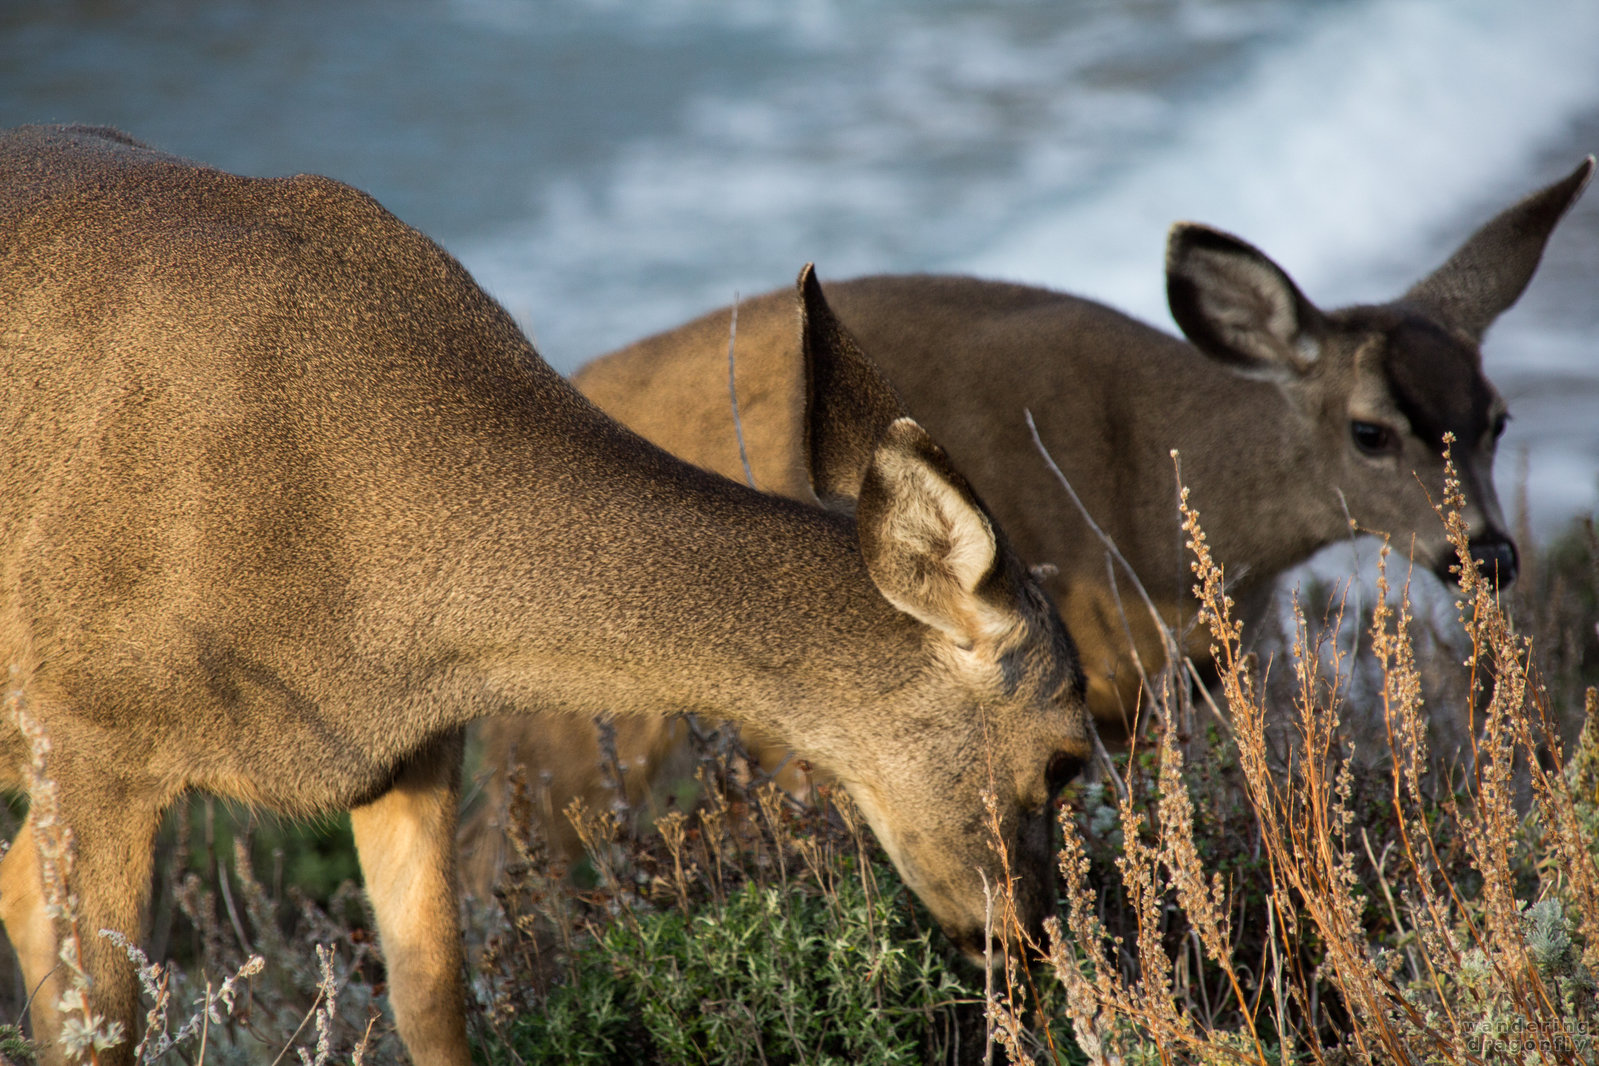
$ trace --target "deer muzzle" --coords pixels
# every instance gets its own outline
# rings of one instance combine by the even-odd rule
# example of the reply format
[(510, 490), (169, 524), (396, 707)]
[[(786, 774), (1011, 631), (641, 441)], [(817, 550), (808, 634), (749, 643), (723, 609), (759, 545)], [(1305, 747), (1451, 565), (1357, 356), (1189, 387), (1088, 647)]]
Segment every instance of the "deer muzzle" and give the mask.
[[(1519, 554), (1514, 542), (1501, 534), (1489, 534), (1469, 542), (1471, 556), (1479, 572), (1499, 588), (1507, 587), (1514, 582), (1519, 572)], [(1451, 568), (1459, 564), (1456, 556), (1451, 553), (1440, 562), (1436, 571), (1447, 584), (1455, 581), (1455, 575), (1451, 573)]]

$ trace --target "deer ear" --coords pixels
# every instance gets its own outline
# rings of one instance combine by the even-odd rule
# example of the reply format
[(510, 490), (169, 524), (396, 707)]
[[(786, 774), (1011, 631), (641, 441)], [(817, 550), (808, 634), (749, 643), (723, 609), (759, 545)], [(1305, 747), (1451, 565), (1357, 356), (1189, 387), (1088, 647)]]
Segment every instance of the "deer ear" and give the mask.
[(1589, 156), (1568, 176), (1506, 209), (1473, 234), (1443, 265), (1412, 288), (1402, 300), (1448, 326), (1459, 329), (1478, 342), (1497, 317), (1515, 303), (1530, 282), (1552, 230), (1589, 181), (1595, 166), (1594, 157)]
[(883, 596), (899, 610), (940, 631), (965, 648), (1005, 635), (1019, 620), (1014, 606), (999, 592), (1002, 546), (986, 511), (969, 486), (919, 424), (907, 417), (893, 422), (884, 433), (864, 477), (856, 509), (858, 533), (867, 570)]
[(1170, 229), (1166, 263), (1168, 302), (1172, 315), (1187, 337), (1207, 355), (1246, 371), (1273, 376), (1304, 373), (1316, 359), (1323, 316), (1279, 266), (1253, 246), (1226, 233), (1195, 224), (1179, 223)]
[(896, 420), (907, 415), (901, 400), (878, 369), (865, 357), (856, 341), (836, 318), (824, 296), (811, 263), (802, 268), (797, 281), (806, 387), (804, 429), (808, 472), (813, 490), (824, 507), (851, 512), (880, 436)]

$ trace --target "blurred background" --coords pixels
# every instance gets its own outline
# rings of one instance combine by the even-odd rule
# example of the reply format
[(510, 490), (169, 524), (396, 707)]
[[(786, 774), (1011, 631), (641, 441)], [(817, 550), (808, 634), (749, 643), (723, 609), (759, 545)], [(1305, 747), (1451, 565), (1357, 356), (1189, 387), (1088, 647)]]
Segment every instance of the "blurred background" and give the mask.
[[(363, 188), (449, 249), (516, 315), (559, 370), (742, 295), (790, 284), (801, 262), (815, 260), (823, 279), (880, 271), (962, 271), (1047, 284), (1101, 299), (1168, 328), (1161, 268), (1165, 227), (1186, 218), (1227, 228), (1268, 251), (1324, 306), (1395, 297), (1493, 213), (1599, 150), (1599, 4), (1591, 0), (989, 0), (258, 0), (6, 0), (0, 7), (0, 122), (111, 123), (158, 147), (249, 175), (322, 172)], [(1534, 530), (1546, 535), (1599, 496), (1599, 192), (1591, 190), (1559, 230), (1529, 293), (1489, 336), (1486, 359), (1514, 414), (1497, 475), (1507, 508), (1527, 493)]]

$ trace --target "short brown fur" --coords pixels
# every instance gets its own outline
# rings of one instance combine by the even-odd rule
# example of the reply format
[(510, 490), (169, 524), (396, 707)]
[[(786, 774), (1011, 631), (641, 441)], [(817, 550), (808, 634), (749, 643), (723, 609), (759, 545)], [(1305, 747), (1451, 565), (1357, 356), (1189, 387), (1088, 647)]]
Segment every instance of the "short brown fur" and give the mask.
[[(607, 419), (540, 360), (510, 319), (448, 255), (361, 193), (324, 178), (245, 179), (156, 152), (112, 131), (23, 127), (0, 140), (0, 653), (54, 746), (48, 767), (77, 840), (76, 890), (95, 1009), (133, 1029), (138, 1004), (130, 965), (96, 930), (138, 935), (150, 881), (152, 836), (163, 808), (190, 788), (300, 814), (349, 809), (390, 972), (390, 995), (401, 1034), (417, 1063), (467, 1063), (452, 844), (462, 726), (486, 714), (698, 711), (772, 733), (844, 781), (933, 915), (970, 951), (982, 940), (982, 873), (997, 875), (980, 822), (982, 788), (997, 791), (1027, 919), (1038, 922), (1052, 897), (1048, 763), (1086, 756), (1090, 729), (1071, 646), (1048, 601), (945, 456), (893, 402), (871, 408), (824, 390), (798, 400), (813, 422), (838, 416), (848, 448), (810, 467), (822, 484), (864, 467), (863, 526), (849, 517), (750, 490), (682, 463)], [(31, 1016), (52, 1063), (60, 988), (30, 822), (0, 867), (0, 912), (30, 984), (45, 980)], [(5, 724), (3, 782), (16, 787), (22, 744)], [(824, 343), (813, 358), (855, 360), (852, 352)], [(900, 580), (906, 568), (932, 577), (920, 592)], [(807, 271), (804, 305), (825, 306)], [(947, 557), (931, 546), (941, 537), (962, 540)], [(128, 1043), (98, 1061), (129, 1062)]]

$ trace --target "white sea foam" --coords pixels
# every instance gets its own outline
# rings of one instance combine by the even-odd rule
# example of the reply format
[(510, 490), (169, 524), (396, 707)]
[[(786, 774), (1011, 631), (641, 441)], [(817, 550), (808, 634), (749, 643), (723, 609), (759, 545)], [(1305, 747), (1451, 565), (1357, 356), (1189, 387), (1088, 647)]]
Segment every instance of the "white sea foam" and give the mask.
[[(1108, 144), (1127, 136), (1153, 138), (1170, 107), (1144, 88), (1145, 75), (1113, 71), (1152, 37), (1177, 52), (1188, 29), (1144, 26), (1115, 6), (1064, 16), (1037, 6), (932, 9), (906, 2), (853, 10), (846, 32), (815, 15), (795, 46), (784, 23), (729, 43), (767, 54), (764, 73), (741, 80), (735, 91), (707, 92), (686, 101), (672, 126), (614, 145), (601, 166), (530, 191), (530, 218), (493, 238), (454, 246), (468, 266), (537, 331), (549, 359), (566, 370), (589, 355), (733, 297), (785, 283), (804, 261), (815, 260), (824, 278), (871, 271), (938, 268), (1010, 223), (1014, 204), (1057, 192), (1059, 184), (1048, 165), (1063, 160), (1079, 164), (1078, 184), (1105, 165)], [(651, 18), (704, 16), (664, 0), (648, 7)], [(1227, 39), (1227, 27), (1210, 26), (1207, 40)]]
[[(452, 250), (526, 323), (559, 369), (734, 298), (788, 283), (802, 262), (814, 260), (824, 278), (891, 270), (958, 270), (1041, 283), (1100, 298), (1154, 322), (1167, 323), (1161, 266), (1166, 228), (1179, 217), (1221, 226), (1263, 247), (1323, 305), (1392, 297), (1493, 211), (1556, 175), (1538, 169), (1575, 118), (1599, 112), (1599, 5), (1590, 0), (1368, 0), (1322, 5), (1180, 2), (1134, 12), (1123, 5), (939, 4), (894, 0), (863, 6), (828, 0), (791, 4), (559, 0), (552, 9), (580, 33), (585, 19), (609, 20), (605, 33), (658, 34), (668, 48), (689, 41), (721, 63), (720, 47), (761, 61), (683, 98), (666, 125), (614, 142), (592, 162), (529, 189), (525, 221)], [(1548, 340), (1535, 321), (1506, 322), (1489, 346), (1531, 337), (1527, 362), (1507, 374), (1521, 400), (1509, 443), (1532, 450), (1528, 481), (1539, 526), (1592, 502), (1599, 430), (1556, 436), (1552, 403), (1531, 386), (1539, 359), (1571, 360), (1574, 344)], [(528, 34), (547, 26), (511, 0), (454, 0), (464, 16)]]
[[(1559, 135), (1574, 113), (1599, 102), (1599, 6), (1588, 0), (1535, 0), (1511, 5), (1494, 0), (1373, 0), (1367, 3), (1323, 5), (1297, 38), (1263, 53), (1238, 82), (1186, 104), (1174, 135), (1164, 144), (1129, 154), (1105, 182), (1052, 211), (1042, 211), (962, 264), (981, 273), (1025, 279), (1096, 296), (1146, 318), (1166, 321), (1160, 260), (1165, 230), (1177, 218), (1204, 221), (1244, 236), (1282, 262), (1316, 300), (1329, 303), (1385, 298), (1442, 250), (1440, 229), (1463, 213), (1556, 175), (1528, 178), (1531, 159)], [(1054, 183), (1068, 187), (1072, 175), (1062, 172)], [(1037, 181), (1047, 185), (1049, 166), (1042, 165)]]

